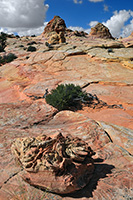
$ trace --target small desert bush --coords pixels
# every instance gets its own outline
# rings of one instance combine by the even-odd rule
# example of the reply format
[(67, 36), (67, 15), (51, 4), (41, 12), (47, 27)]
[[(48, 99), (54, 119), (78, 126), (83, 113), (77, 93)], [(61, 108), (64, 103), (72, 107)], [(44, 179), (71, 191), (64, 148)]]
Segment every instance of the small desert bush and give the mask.
[(7, 35), (6, 33), (1, 32), (0, 37), (0, 52), (4, 52), (5, 46), (6, 48)]
[(68, 110), (81, 109), (82, 107), (82, 102), (85, 101), (89, 101), (87, 93), (84, 91), (81, 90), (83, 89), (79, 86), (75, 86), (74, 84), (65, 84), (67, 85), (60, 84), (62, 85), (57, 85), (59, 86), (55, 89), (51, 91), (51, 93), (46, 96), (46, 102), (59, 110), (59, 111), (64, 110)]
[(27, 43), (27, 45), (31, 45), (38, 44), (34, 41), (30, 41), (32, 42)]
[(32, 46), (29, 46), (27, 49), (27, 51), (33, 52), (36, 51), (36, 47)]
[(3, 52), (4, 50), (2, 46), (0, 44), (0, 52)]
[(9, 54), (2, 56), (0, 56), (0, 65), (11, 62), (18, 57), (14, 54), (13, 53), (9, 53)]
[(19, 47), (23, 47), (25, 46), (21, 44), (20, 46), (19, 44)]
[(18, 35), (16, 35), (16, 38), (20, 38), (20, 36)]

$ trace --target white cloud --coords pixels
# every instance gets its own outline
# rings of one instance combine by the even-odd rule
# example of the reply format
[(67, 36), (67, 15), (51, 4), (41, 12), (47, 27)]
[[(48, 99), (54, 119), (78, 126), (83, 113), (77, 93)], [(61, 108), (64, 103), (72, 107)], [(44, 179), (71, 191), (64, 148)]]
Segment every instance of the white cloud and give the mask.
[(104, 25), (108, 27), (111, 33), (114, 37), (124, 36), (125, 37), (129, 36), (133, 30), (133, 20), (130, 21), (130, 24), (129, 24), (125, 26), (125, 24), (129, 19), (133, 17), (133, 11), (129, 10), (130, 11), (125, 10), (121, 10), (118, 12), (119, 11), (115, 11), (113, 16), (108, 20), (105, 22), (103, 22)]
[(95, 3), (105, 1), (103, 0), (89, 0), (90, 2), (94, 2)]
[(73, 0), (75, 4), (82, 4), (84, 2), (81, 0)]
[(85, 29), (81, 27), (77, 27), (69, 26), (68, 29), (70, 29), (74, 31), (76, 31), (76, 30), (80, 32), (81, 31), (85, 31), (83, 32), (89, 33), (91, 29)]
[[(129, 10), (128, 11), (126, 10), (120, 10), (119, 12), (117, 11), (114, 12), (112, 17), (108, 20), (105, 22), (101, 22), (107, 27), (108, 27), (113, 37), (120, 37), (120, 36), (124, 37), (128, 37), (133, 31), (133, 11)], [(85, 29), (81, 27), (70, 27), (72, 26), (68, 27), (72, 30), (84, 31), (88, 33), (90, 33), (91, 28)], [(92, 21), (88, 24), (90, 27), (94, 27), (98, 22), (99, 21)], [(129, 24), (128, 22), (129, 20)], [(126, 22), (126, 26), (125, 24)]]
[[(24, 34), (32, 32), (33, 30), (37, 33), (39, 33), (43, 26), (44, 29), (44, 21), (47, 9), (48, 9), (48, 5), (44, 5), (44, 0), (0, 0), (0, 26), (2, 31), (3, 29), (7, 32), (19, 32)], [(36, 33), (31, 33), (34, 34)]]
[(126, 37), (130, 35), (133, 31), (133, 19), (129, 22), (131, 23), (123, 27), (121, 35), (122, 37)]
[(90, 27), (94, 27), (98, 22), (99, 21), (91, 21), (89, 24)]
[(83, 31), (85, 30), (81, 27), (77, 27), (69, 26), (68, 29), (70, 29), (74, 31), (76, 30), (79, 31)]
[(0, 28), (0, 32), (4, 32), (10, 34), (14, 34), (17, 30), (17, 34), (20, 36), (36, 35), (40, 35), (44, 30), (44, 29), (48, 22), (44, 22), (43, 26), (41, 26), (37, 28), (7, 28), (9, 29), (5, 28)]

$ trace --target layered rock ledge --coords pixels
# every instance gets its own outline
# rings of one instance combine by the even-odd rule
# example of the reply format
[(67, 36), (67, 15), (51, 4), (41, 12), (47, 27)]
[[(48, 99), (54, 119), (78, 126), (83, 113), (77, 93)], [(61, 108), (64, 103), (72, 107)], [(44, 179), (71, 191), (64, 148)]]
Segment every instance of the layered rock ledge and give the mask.
[[(123, 135), (123, 140), (119, 134), (118, 126), (113, 126), (106, 123), (99, 124), (85, 116), (71, 111), (62, 111), (57, 114), (48, 122), (44, 125), (40, 123), (26, 129), (15, 127), (12, 124), (10, 128), (4, 127), (1, 130), (1, 149), (0, 160), (1, 158), (0, 166), (2, 170), (1, 182), (0, 197), (4, 199), (14, 199), (25, 195), (28, 199), (27, 194), (40, 199), (44, 194), (44, 199), (69, 199), (73, 198), (96, 199), (112, 199), (131, 198), (132, 194), (131, 190), (132, 186), (132, 167), (131, 163), (132, 159), (131, 155), (132, 149), (128, 148), (131, 136), (132, 131), (128, 129), (124, 130), (121, 126), (121, 131)], [(68, 186), (71, 181), (78, 180), (74, 185), (70, 185), (68, 189), (64, 177), (71, 176), (64, 171), (64, 169), (68, 164), (66, 160), (58, 160), (60, 164), (56, 165), (57, 159), (54, 160), (56, 153), (51, 155), (51, 159), (46, 155), (49, 154), (49, 150), (53, 150), (55, 148), (59, 153), (62, 147), (60, 140), (56, 138), (67, 138), (68, 135), (73, 135), (70, 138), (70, 148), (65, 150), (70, 157), (70, 164), (72, 162), (76, 168), (80, 173), (76, 175), (72, 168), (68, 169), (74, 175), (75, 179), (68, 180)], [(83, 189), (72, 194), (67, 195), (63, 197), (56, 194), (49, 193), (33, 187), (32, 185), (41, 186), (41, 188), (49, 186), (54, 191), (62, 193), (67, 188), (67, 191), (74, 191), (86, 185)], [(13, 145), (12, 149), (21, 164), (17, 166), (12, 153), (11, 155), (11, 145)], [(80, 162), (88, 155), (89, 162), (85, 163), (81, 166)], [(44, 167), (48, 165), (53, 171), (45, 171), (48, 173), (44, 173)], [(82, 174), (86, 174), (82, 182), (78, 177)], [(44, 153), (46, 160), (42, 159), (42, 153)], [(120, 137), (122, 139), (122, 143), (118, 143)], [(97, 154), (93, 155), (91, 148)], [(43, 161), (46, 162), (44, 166), (41, 165)], [(57, 134), (61, 132), (63, 136)], [(82, 149), (80, 146), (80, 142), (82, 143)], [(78, 181), (81, 182), (77, 187)], [(89, 157), (92, 155), (93, 160)], [(64, 174), (63, 178), (60, 174)], [(45, 180), (49, 180), (49, 182), (45, 182)], [(28, 183), (22, 180), (25, 179)], [(79, 139), (74, 140), (75, 137)], [(45, 148), (47, 144), (48, 149)], [(57, 176), (54, 175), (56, 171)], [(88, 152), (88, 146), (90, 147)], [(39, 171), (36, 174), (35, 171)], [(54, 182), (60, 179), (60, 181)], [(79, 141), (78, 143), (74, 141)], [(58, 190), (56, 189), (58, 185)]]
[[(35, 37), (23, 37), (19, 38), (13, 37), (7, 39), (6, 53), (12, 53), (16, 54), (18, 58), (12, 62), (0, 66), (0, 175), (0, 199), (4, 200), (27, 199), (53, 199), (60, 200), (83, 199), (103, 200), (108, 199), (131, 199), (133, 195), (132, 192), (132, 155), (133, 113), (133, 97), (132, 93), (133, 81), (133, 74), (132, 70), (133, 66), (133, 34), (127, 38), (114, 39), (115, 40), (96, 37), (92, 35), (72, 31), (65, 29), (65, 35), (66, 43), (47, 45), (52, 33), (42, 35)], [(54, 179), (50, 179), (49, 184), (51, 191), (60, 192), (54, 189), (55, 187), (61, 190), (61, 184), (58, 180), (58, 185), (55, 184), (55, 177), (60, 178), (63, 186), (64, 193), (75, 191), (74, 193), (62, 195), (55, 194), (43, 189), (42, 188), (47, 188), (42, 179), (41, 165), (37, 162), (40, 171), (35, 173), (33, 168), (35, 161), (36, 154), (32, 154), (33, 156), (31, 160), (29, 171), (24, 167), (25, 163), (24, 156), (29, 156), (31, 145), (28, 146), (25, 153), (21, 148), (24, 138), (35, 139), (35, 141), (43, 135), (44, 139), (39, 140), (46, 142), (50, 136), (50, 141), (57, 140), (58, 133), (62, 133), (62, 137), (66, 139), (69, 134), (73, 140), (78, 137), (78, 141), (82, 141), (83, 147), (92, 149), (97, 154), (90, 156), (89, 151), (79, 151), (79, 145), (77, 155), (83, 155), (90, 159), (88, 169), (85, 163), (85, 168), (89, 174), (85, 175), (83, 185), (77, 186), (77, 182), (72, 185), (68, 189), (65, 184), (65, 178), (62, 182), (62, 176), (56, 176), (54, 171), (45, 174)], [(44, 96), (46, 89), (49, 92), (60, 84), (66, 84), (71, 83), (79, 85), (88, 93), (97, 96), (100, 103), (92, 106), (84, 105), (82, 110), (72, 111), (59, 111), (46, 103)], [(75, 161), (69, 154), (70, 160), (79, 170), (82, 175), (87, 173), (80, 167), (82, 162)], [(39, 150), (36, 142), (35, 147), (36, 151), (40, 157), (36, 160), (41, 161), (42, 156), (41, 151), (44, 153), (45, 148), (40, 147)], [(64, 172), (66, 160), (65, 162), (66, 157), (62, 156), (61, 160), (64, 159), (63, 163), (59, 161), (59, 169), (67, 176)], [(18, 151), (17, 155), (20, 165), (16, 164), (14, 156), (11, 152), (11, 146)], [(36, 52), (28, 52), (27, 50), (30, 43), (36, 48)], [(78, 180), (78, 174), (73, 174), (74, 180)], [(70, 149), (75, 152), (73, 145), (78, 144), (73, 142)], [(54, 165), (57, 170), (56, 159), (50, 166)], [(59, 155), (58, 144), (55, 148)], [(20, 142), (20, 146), (17, 146), (17, 142)], [(37, 187), (40, 183), (41, 189)], [(27, 182), (23, 180), (27, 178)], [(5, 53), (0, 53), (1, 56)]]

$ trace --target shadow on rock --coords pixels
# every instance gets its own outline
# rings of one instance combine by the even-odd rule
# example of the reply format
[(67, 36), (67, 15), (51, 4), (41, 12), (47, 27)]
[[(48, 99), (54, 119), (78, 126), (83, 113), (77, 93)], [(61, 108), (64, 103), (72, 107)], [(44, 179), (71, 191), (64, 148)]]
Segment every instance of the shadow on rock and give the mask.
[(98, 164), (99, 161), (100, 163), (101, 161), (102, 160), (97, 160), (97, 163), (95, 165), (94, 163), (95, 167), (95, 170), (93, 175), (89, 183), (82, 189), (71, 194), (66, 195), (62, 195), (63, 197), (67, 197), (70, 196), (68, 197), (79, 198), (77, 199), (81, 198), (86, 197), (86, 198), (93, 197), (93, 194), (92, 194), (94, 190), (96, 190), (98, 183), (98, 181), (102, 178), (108, 177), (107, 176), (107, 174), (111, 174), (112, 173), (112, 169), (115, 167), (113, 165), (103, 164)]

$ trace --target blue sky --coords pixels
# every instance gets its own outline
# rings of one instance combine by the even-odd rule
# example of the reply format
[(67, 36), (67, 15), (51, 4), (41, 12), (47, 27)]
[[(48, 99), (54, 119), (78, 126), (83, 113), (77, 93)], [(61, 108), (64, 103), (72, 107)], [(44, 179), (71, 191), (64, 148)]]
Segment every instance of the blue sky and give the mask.
[[(93, 24), (92, 22), (98, 22), (105, 23), (105, 26), (109, 24), (109, 28), (111, 28), (111, 24), (110, 26), (111, 21), (107, 23), (107, 22), (110, 18), (114, 16), (114, 12), (117, 11), (118, 13), (121, 11), (126, 10), (125, 15), (128, 15), (130, 9), (133, 13), (133, 0), (89, 0), (76, 0), (56, 0), (54, 4), (54, 0), (46, 0), (46, 2), (49, 6), (46, 17), (46, 21), (48, 21), (53, 18), (54, 15), (58, 15), (64, 19), (66, 23), (67, 26), (73, 28), (71, 27), (81, 28), (81, 27), (88, 32), (90, 31), (90, 22)], [(112, 34), (113, 32), (114, 36), (119, 37), (120, 34), (124, 36), (124, 32), (122, 33), (123, 26), (126, 30), (125, 36), (130, 35), (133, 30), (133, 22), (130, 21), (133, 19), (133, 14), (130, 14), (130, 15), (127, 20), (125, 18), (124, 24), (118, 24), (120, 30), (118, 32), (118, 27), (115, 31), (119, 33), (117, 34), (113, 29)], [(122, 13), (120, 14), (117, 14), (119, 19), (121, 15), (121, 21), (123, 16)], [(128, 25), (131, 24), (129, 28), (128, 26), (129, 32), (127, 29), (126, 25)], [(120, 19), (117, 20), (120, 21)], [(116, 25), (117, 27), (117, 22)]]
[[(83, 0), (82, 3), (74, 3), (74, 1), (72, 0), (55, 0), (55, 2), (54, 4), (54, 0), (46, 0), (45, 3), (49, 4), (49, 8), (47, 12), (46, 19), (46, 21), (48, 21), (53, 18), (54, 15), (58, 15), (63, 18), (66, 22), (67, 26), (79, 26), (85, 28), (85, 29), (88, 28), (88, 25), (90, 21), (97, 21), (101, 22), (106, 21), (112, 16), (114, 11), (117, 10), (124, 10), (122, 9), (129, 10), (133, 10), (133, 0), (106, 0), (99, 2), (93, 3), (95, 2), (91, 2), (88, 0)], [(108, 6), (105, 8), (108, 8), (108, 12), (104, 10), (104, 6)]]
[(133, 30), (133, 0), (0, 0), (0, 31), (3, 31), (9, 33), (17, 32), (20, 35), (29, 35), (34, 34), (38, 35), (42, 33), (47, 22), (51, 20), (55, 15), (58, 15), (64, 19), (66, 23), (67, 27), (72, 29), (83, 30), (89, 33), (91, 28), (91, 27), (95, 26), (97, 22), (100, 22), (107, 26), (114, 37), (118, 37), (121, 36), (126, 37), (130, 35)]

